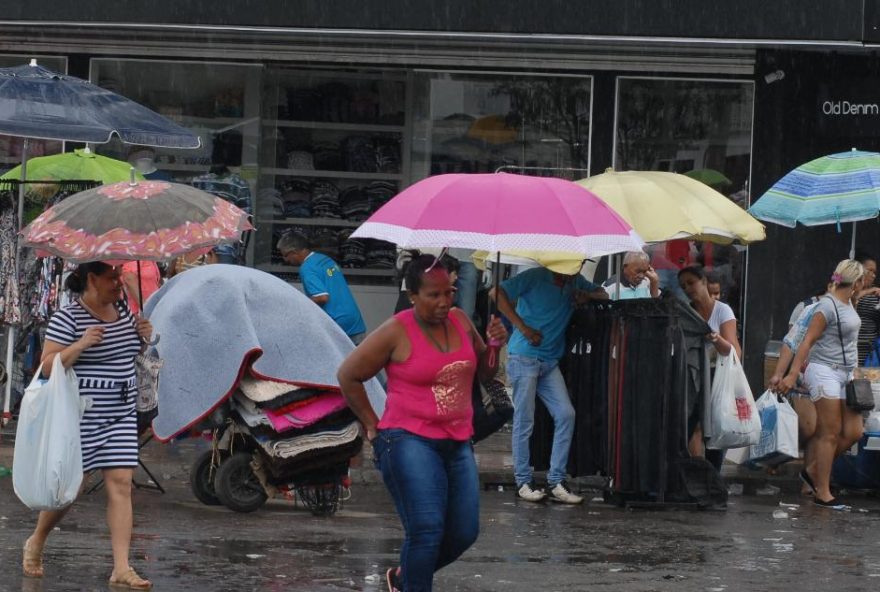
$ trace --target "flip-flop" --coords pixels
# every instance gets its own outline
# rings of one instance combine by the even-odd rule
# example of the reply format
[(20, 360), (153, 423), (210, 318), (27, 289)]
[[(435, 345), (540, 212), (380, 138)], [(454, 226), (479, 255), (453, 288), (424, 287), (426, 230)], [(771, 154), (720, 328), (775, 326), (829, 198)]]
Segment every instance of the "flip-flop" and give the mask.
[(799, 477), (802, 482), (811, 490), (813, 495), (815, 495), (817, 490), (815, 485), (813, 481), (809, 475), (806, 470), (801, 470), (799, 473)]
[(840, 511), (846, 511), (851, 510), (851, 506), (848, 505), (841, 502), (836, 498), (833, 498), (827, 501), (823, 501), (818, 499), (814, 499), (814, 504), (820, 507)]
[(386, 583), (387, 583), (389, 592), (402, 592), (399, 584), (399, 576), (397, 568), (389, 568), (386, 572)]
[(133, 590), (150, 590), (152, 587), (152, 583), (138, 575), (134, 568), (129, 568), (128, 570), (117, 576), (112, 576), (109, 580), (109, 585), (114, 588), (121, 588)]
[(23, 548), (22, 570), (25, 577), (34, 578), (42, 578), (44, 574), (42, 560), (42, 552), (35, 552), (30, 546), (30, 537), (25, 542)]

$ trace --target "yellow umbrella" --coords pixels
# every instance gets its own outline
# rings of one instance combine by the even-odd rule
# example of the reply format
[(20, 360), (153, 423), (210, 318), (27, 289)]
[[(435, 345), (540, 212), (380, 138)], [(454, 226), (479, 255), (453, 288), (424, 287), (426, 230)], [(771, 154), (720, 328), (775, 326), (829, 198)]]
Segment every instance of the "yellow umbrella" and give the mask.
[[(516, 265), (536, 263), (554, 272), (566, 275), (573, 275), (579, 273), (584, 261), (583, 254), (563, 252), (547, 251), (514, 250), (501, 252), (500, 263)], [(487, 261), (494, 264), (498, 254), (485, 251), (475, 251), (472, 255), (473, 262), (478, 269), (485, 270)]]
[(722, 194), (700, 182), (680, 174), (656, 171), (639, 171), (617, 172), (609, 170), (602, 174), (575, 182), (595, 193), (630, 224), (645, 242), (660, 242), (676, 239), (689, 239), (724, 244), (735, 242), (745, 244), (766, 238), (765, 226)]

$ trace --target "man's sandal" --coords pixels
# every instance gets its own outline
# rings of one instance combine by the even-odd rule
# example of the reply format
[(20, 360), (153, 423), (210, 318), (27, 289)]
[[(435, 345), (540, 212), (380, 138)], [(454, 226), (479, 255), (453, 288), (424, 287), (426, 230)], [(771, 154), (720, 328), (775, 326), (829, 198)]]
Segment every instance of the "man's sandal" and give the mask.
[(23, 548), (22, 570), (25, 577), (34, 578), (42, 578), (44, 574), (43, 569), (42, 554), (42, 550), (38, 551), (32, 548), (30, 538), (25, 541)]
[(133, 568), (129, 568), (128, 570), (119, 575), (110, 577), (109, 581), (109, 585), (113, 587), (137, 590), (150, 590), (152, 587), (152, 583), (148, 580), (141, 578)]

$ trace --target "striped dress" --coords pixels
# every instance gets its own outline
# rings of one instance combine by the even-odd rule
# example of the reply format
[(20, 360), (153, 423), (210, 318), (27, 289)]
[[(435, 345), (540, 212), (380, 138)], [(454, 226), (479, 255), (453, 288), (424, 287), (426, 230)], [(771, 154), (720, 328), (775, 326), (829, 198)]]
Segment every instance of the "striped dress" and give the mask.
[(84, 471), (105, 468), (136, 467), (138, 462), (137, 421), (135, 410), (136, 392), (135, 356), (140, 352), (141, 343), (134, 327), (134, 321), (128, 311), (120, 307), (118, 320), (107, 323), (92, 316), (77, 300), (54, 314), (49, 323), (45, 339), (66, 347), (80, 339), (88, 327), (104, 326), (103, 342), (83, 351), (73, 367), (79, 380), (80, 396), (89, 399), (81, 424), (81, 435)]

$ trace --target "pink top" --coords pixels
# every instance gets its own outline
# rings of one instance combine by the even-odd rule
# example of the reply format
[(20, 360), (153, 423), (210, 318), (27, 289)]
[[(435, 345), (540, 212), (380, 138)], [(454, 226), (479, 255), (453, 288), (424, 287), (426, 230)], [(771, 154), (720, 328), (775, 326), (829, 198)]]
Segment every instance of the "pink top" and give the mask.
[[(161, 282), (161, 275), (157, 264), (152, 261), (140, 261), (141, 277), (142, 300), (145, 303), (151, 295), (159, 289)], [(138, 269), (138, 261), (127, 261), (122, 267), (122, 274), (131, 274), (137, 277)], [(130, 311), (135, 314), (139, 313), (140, 309), (136, 295), (126, 293)]]
[(477, 358), (471, 339), (453, 313), (448, 318), (452, 327), (460, 336), (461, 345), (457, 350), (444, 353), (437, 350), (420, 329), (414, 316), (414, 311), (410, 309), (398, 313), (394, 318), (403, 325), (411, 345), (411, 352), (407, 360), (400, 362), (391, 362), (386, 366), (387, 378), (387, 397), (385, 411), (378, 425), (379, 429), (400, 428), (427, 438), (466, 441), (473, 435), (472, 422), (472, 388), (477, 365)]

